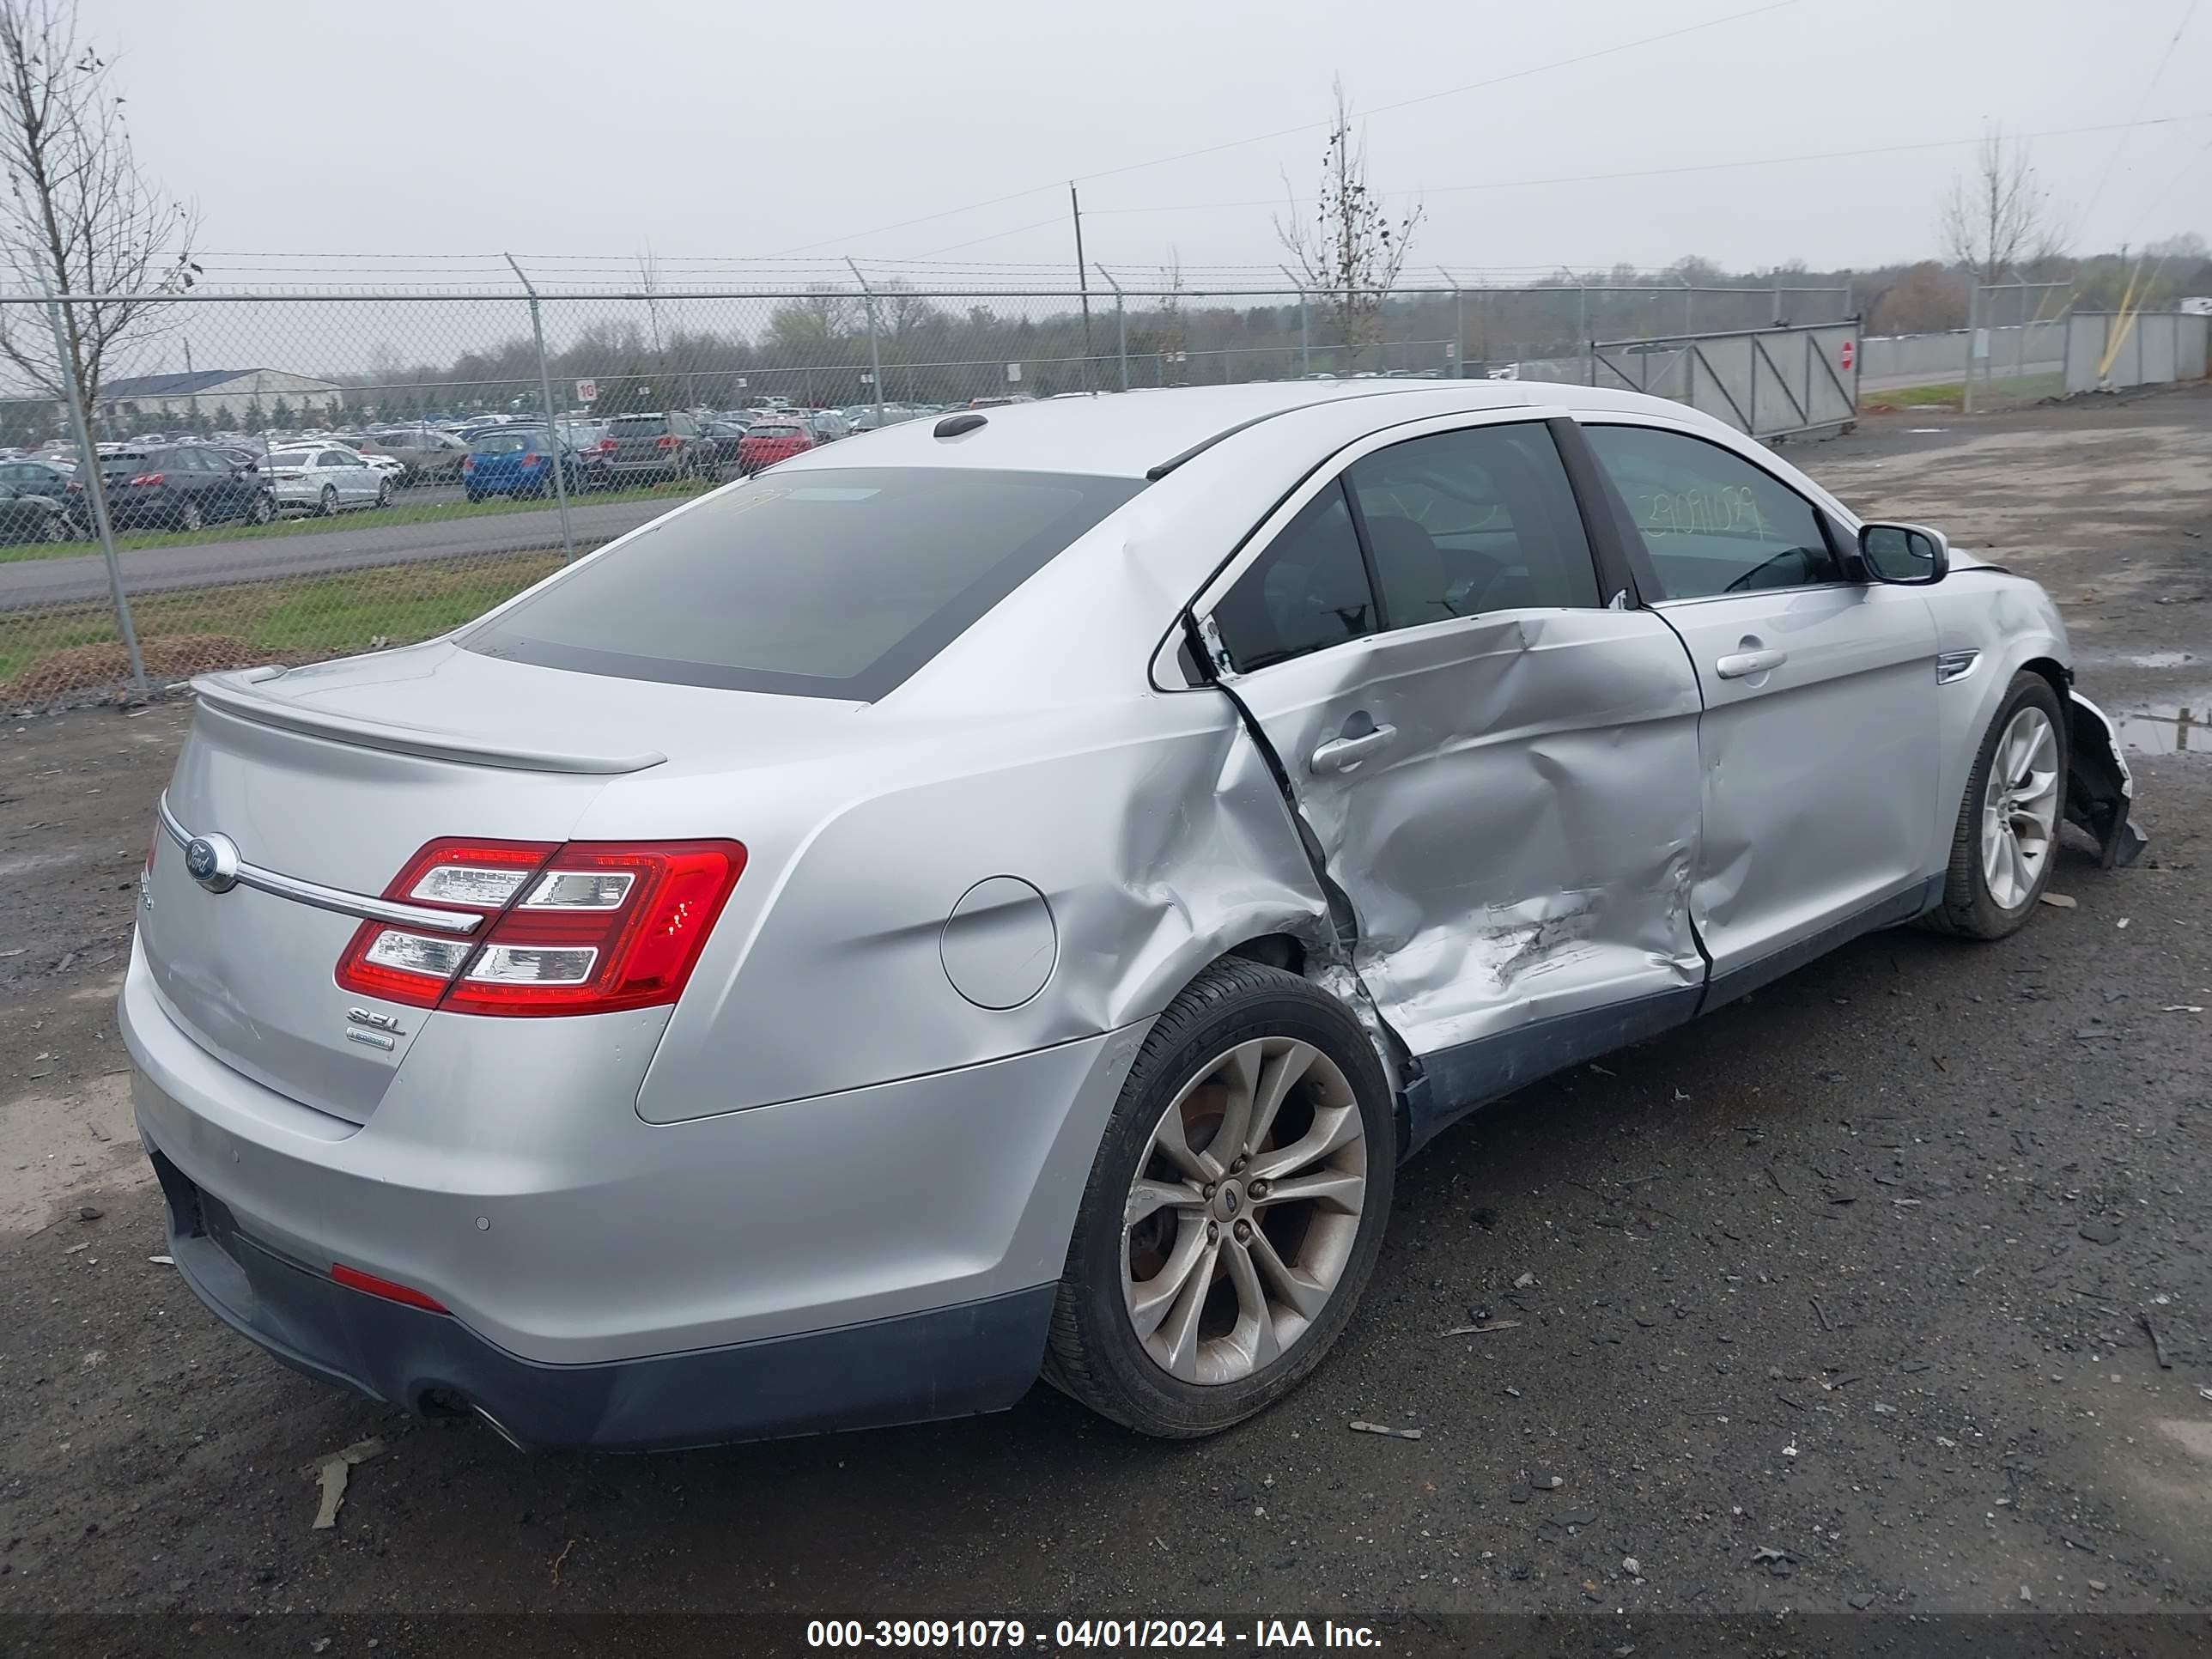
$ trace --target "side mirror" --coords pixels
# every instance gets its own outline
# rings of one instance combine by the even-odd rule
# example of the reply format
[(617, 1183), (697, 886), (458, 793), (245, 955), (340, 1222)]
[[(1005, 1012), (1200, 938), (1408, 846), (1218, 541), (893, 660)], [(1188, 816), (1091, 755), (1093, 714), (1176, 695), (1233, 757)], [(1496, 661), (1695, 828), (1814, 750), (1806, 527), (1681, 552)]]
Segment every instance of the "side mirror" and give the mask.
[(1940, 532), (1920, 526), (1899, 523), (1869, 523), (1863, 526), (1859, 536), (1859, 559), (1869, 580), (1894, 585), (1929, 585), (1942, 580), (1948, 569), (1948, 540)]

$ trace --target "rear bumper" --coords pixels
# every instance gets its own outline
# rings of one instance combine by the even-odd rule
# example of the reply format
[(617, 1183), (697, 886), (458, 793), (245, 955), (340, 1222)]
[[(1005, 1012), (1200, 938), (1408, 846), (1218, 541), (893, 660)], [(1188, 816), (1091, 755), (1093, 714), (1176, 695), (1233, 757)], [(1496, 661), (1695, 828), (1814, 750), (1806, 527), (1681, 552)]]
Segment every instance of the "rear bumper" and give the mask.
[(398, 1304), (339, 1285), (246, 1236), (226, 1207), (192, 1182), (158, 1147), (149, 1147), (167, 1202), (171, 1254), (189, 1287), (223, 1321), (301, 1373), (410, 1410), (473, 1410), (521, 1445), (577, 1446), (611, 1450), (661, 1449), (945, 1419), (1005, 1409), (1020, 1398), (1036, 1377), (1054, 1296), (1050, 1285), (957, 1306), (799, 1335), (616, 1363), (553, 1366), (525, 1360), (477, 1336), (456, 1318)]
[[(218, 1314), (290, 1363), (379, 1397), (416, 1406), (432, 1387), (467, 1395), (523, 1440), (611, 1445), (680, 1444), (978, 1411), (1010, 1403), (1035, 1376), (1044, 1350), (1044, 1317), (1092, 1160), (1145, 1025), (937, 1074), (675, 1122), (647, 1123), (635, 1110), (638, 1074), (661, 1034), (661, 1010), (563, 1022), (429, 1016), (390, 1088), (360, 1125), (310, 1109), (234, 1069), (192, 1041), (161, 994), (137, 945), (119, 1007), (139, 1130), (172, 1189), (182, 1268)], [(328, 1280), (333, 1262), (418, 1289), (453, 1311), (449, 1318), (382, 1303)], [(528, 1408), (562, 1378), (610, 1419), (532, 1419)], [(814, 1377), (817, 1352), (856, 1372), (840, 1391)], [(647, 1381), (697, 1375), (713, 1384), (697, 1407), (678, 1382)]]

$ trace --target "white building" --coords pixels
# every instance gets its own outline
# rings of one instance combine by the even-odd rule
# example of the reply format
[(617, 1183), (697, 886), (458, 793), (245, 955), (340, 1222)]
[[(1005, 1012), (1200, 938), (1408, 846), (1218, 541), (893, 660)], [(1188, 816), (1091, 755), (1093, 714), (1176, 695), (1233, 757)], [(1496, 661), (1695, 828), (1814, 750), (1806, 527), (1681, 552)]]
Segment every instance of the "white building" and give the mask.
[(210, 370), (131, 377), (108, 381), (100, 388), (99, 404), (103, 416), (150, 416), (194, 418), (202, 415), (225, 424), (238, 425), (255, 402), (266, 418), (280, 398), (296, 411), (311, 406), (319, 411), (341, 397), (343, 389), (334, 383), (284, 371), (262, 369)]

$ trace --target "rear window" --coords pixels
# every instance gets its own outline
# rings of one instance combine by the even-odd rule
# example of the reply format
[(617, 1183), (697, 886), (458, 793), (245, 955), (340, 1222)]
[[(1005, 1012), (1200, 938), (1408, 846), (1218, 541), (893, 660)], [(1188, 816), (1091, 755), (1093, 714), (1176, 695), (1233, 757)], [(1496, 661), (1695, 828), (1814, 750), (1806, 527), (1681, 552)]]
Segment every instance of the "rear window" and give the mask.
[(632, 678), (872, 702), (895, 688), (1054, 556), (1139, 492), (1136, 480), (1041, 473), (914, 468), (812, 470), (736, 485), (646, 527), (622, 547), (584, 563), (460, 637), (467, 649), (543, 665)]
[(539, 446), (542, 441), (540, 434), (527, 433), (493, 433), (484, 434), (475, 441), (471, 447), (477, 453), (489, 454), (512, 453), (526, 451)]
[(757, 424), (747, 429), (746, 435), (764, 438), (789, 438), (803, 435), (799, 427), (787, 424)]
[(301, 450), (276, 450), (270, 453), (268, 458), (272, 465), (302, 467), (313, 463), (314, 458), (313, 452)]
[(669, 430), (668, 422), (660, 416), (623, 418), (611, 421), (608, 427), (609, 434), (618, 437), (632, 437), (663, 434)]

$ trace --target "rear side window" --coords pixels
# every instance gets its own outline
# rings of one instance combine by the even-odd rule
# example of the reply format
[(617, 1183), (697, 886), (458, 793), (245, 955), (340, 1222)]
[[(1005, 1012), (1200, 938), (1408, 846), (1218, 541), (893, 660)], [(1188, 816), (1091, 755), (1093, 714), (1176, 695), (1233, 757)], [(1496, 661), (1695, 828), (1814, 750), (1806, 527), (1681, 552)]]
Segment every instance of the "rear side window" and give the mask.
[(1591, 425), (1585, 429), (1602, 467), (1628, 505), (1667, 599), (1682, 599), (1841, 581), (1848, 578), (1810, 503), (1782, 483), (1726, 448), (1686, 434), (1638, 427)]
[(663, 434), (668, 431), (668, 423), (660, 416), (617, 418), (609, 423), (609, 434), (618, 437), (635, 437)]
[(1212, 619), (1236, 670), (1244, 673), (1376, 631), (1376, 609), (1342, 483), (1339, 479), (1306, 505), (1213, 608)]
[(1066, 546), (1139, 491), (1137, 480), (947, 468), (814, 470), (733, 486), (648, 526), (623, 545), (580, 565), (460, 637), (467, 649), (547, 666), (647, 680), (870, 702), (887, 694)]
[(1538, 422), (1486, 426), (1417, 438), (1369, 454), (1348, 468), (1348, 482), (1358, 503), (1381, 594), (1383, 625), (1393, 629), (1498, 611), (1531, 607), (1595, 607), (1600, 603), (1595, 567), (1567, 477), (1551, 434)]

